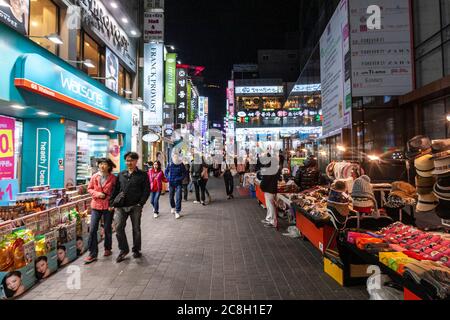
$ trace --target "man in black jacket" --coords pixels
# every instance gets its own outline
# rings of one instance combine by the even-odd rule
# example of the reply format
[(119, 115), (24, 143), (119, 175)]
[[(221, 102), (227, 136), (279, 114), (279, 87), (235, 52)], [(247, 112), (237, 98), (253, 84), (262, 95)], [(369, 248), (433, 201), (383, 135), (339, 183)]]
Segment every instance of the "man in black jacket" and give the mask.
[(138, 169), (137, 164), (139, 157), (137, 153), (133, 152), (128, 152), (124, 158), (126, 162), (127, 169), (119, 173), (116, 185), (110, 201), (111, 207), (115, 208), (116, 232), (120, 252), (116, 261), (119, 262), (123, 261), (129, 252), (129, 248), (125, 230), (127, 218), (131, 218), (133, 233), (133, 258), (139, 258), (142, 256), (141, 252), (141, 222), (142, 210), (150, 195), (150, 185), (147, 173)]

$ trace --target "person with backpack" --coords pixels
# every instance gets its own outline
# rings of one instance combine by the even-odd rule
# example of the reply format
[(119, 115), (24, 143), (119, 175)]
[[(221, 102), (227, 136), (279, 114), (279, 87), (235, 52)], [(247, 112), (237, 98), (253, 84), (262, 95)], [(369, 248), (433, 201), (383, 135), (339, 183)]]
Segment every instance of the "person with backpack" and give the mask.
[(150, 184), (151, 195), (150, 197), (153, 208), (153, 213), (155, 219), (159, 217), (159, 200), (161, 193), (163, 189), (163, 183), (168, 181), (165, 176), (162, 170), (160, 161), (155, 161), (152, 169), (148, 171), (148, 175)]
[(172, 157), (172, 161), (166, 169), (165, 174), (168, 179), (169, 183), (169, 193), (171, 210), (172, 214), (174, 214), (176, 219), (179, 219), (181, 217), (182, 201), (182, 183), (188, 173), (179, 155), (175, 153)]

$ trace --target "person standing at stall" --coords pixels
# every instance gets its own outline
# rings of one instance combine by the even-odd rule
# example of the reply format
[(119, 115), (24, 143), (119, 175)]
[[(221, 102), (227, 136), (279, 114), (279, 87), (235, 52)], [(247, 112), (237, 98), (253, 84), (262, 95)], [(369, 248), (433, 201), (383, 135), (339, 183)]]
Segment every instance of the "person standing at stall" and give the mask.
[(134, 152), (128, 152), (124, 158), (126, 163), (127, 169), (119, 173), (114, 191), (110, 200), (110, 206), (115, 208), (116, 218), (116, 234), (119, 245), (120, 253), (116, 260), (118, 263), (124, 260), (129, 252), (129, 247), (125, 231), (126, 223), (129, 216), (131, 220), (133, 232), (133, 258), (139, 258), (142, 256), (141, 251), (141, 224), (142, 210), (150, 195), (150, 184), (147, 172), (142, 171), (137, 168), (137, 163), (139, 159), (139, 155)]
[[(276, 170), (271, 168), (271, 164), (267, 165), (263, 165), (258, 175), (261, 182), (260, 188), (264, 193), (265, 200), (267, 209), (267, 214), (265, 219), (261, 221), (267, 227), (275, 228), (276, 226), (277, 213), (276, 208), (275, 198), (278, 190), (278, 182), (280, 179), (281, 174), (281, 170), (278, 165)], [(272, 173), (273, 170), (276, 171)], [(267, 156), (270, 158), (270, 155)]]
[(105, 243), (104, 241), (104, 256), (107, 257), (112, 255), (112, 231), (113, 211), (109, 204), (111, 195), (114, 191), (117, 179), (115, 175), (112, 174), (112, 170), (117, 166), (110, 159), (102, 158), (97, 161), (99, 172), (93, 175), (88, 186), (88, 191), (92, 197), (91, 206), (91, 215), (90, 232), (88, 244), (89, 250), (89, 255), (84, 260), (85, 264), (89, 264), (97, 260), (98, 252), (98, 240), (97, 233), (102, 216), (104, 220)]
[(168, 182), (161, 168), (161, 162), (157, 160), (154, 162), (153, 167), (148, 173), (149, 180), (150, 184), (151, 195), (150, 197), (153, 208), (153, 213), (155, 219), (159, 217), (159, 200), (161, 193), (163, 189), (163, 183)]

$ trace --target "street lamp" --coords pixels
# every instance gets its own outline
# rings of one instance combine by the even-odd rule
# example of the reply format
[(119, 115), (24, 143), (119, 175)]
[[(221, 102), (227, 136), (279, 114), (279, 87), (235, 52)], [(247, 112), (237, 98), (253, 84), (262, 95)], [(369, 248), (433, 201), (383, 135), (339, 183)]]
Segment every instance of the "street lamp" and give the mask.
[(368, 159), (371, 161), (380, 161), (381, 159), (379, 156), (375, 155), (368, 155)]
[(447, 121), (450, 122), (450, 115), (449, 113), (446, 117)]

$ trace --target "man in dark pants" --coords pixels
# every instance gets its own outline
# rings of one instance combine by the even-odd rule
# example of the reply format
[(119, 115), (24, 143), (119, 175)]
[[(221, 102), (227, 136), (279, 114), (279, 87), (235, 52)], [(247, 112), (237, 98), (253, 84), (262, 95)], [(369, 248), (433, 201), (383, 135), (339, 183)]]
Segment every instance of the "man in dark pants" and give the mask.
[(175, 153), (172, 156), (172, 161), (166, 169), (165, 174), (169, 182), (169, 195), (172, 215), (173, 213), (178, 220), (181, 216), (182, 198), (182, 183), (188, 173), (179, 155)]
[(120, 253), (116, 261), (119, 262), (123, 261), (129, 252), (129, 248), (125, 230), (127, 218), (131, 218), (133, 233), (133, 258), (139, 258), (142, 256), (141, 252), (141, 222), (142, 210), (150, 195), (150, 185), (148, 176), (145, 172), (138, 169), (137, 164), (139, 157), (137, 153), (133, 152), (128, 152), (124, 158), (126, 162), (127, 169), (119, 173), (116, 185), (110, 201), (111, 207), (115, 207), (116, 234), (119, 246)]
[(222, 168), (223, 172), (222, 174), (224, 178), (225, 185), (227, 197), (228, 200), (234, 198), (233, 194), (234, 184), (234, 179), (231, 170), (230, 165), (224, 161), (223, 165), (222, 163)]

